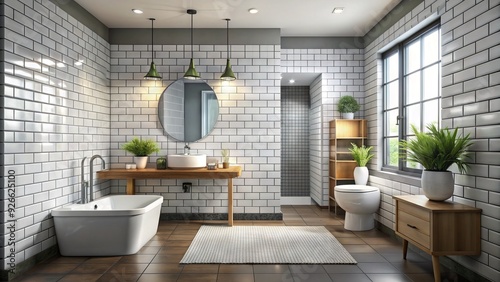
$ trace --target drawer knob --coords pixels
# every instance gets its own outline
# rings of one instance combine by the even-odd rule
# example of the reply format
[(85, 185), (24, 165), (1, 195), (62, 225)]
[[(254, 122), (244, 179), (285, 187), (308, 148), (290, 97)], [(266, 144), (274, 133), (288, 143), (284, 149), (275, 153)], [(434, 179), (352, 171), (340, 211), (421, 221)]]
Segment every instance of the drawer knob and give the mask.
[(419, 229), (417, 227), (413, 225), (407, 224), (407, 226), (414, 229)]

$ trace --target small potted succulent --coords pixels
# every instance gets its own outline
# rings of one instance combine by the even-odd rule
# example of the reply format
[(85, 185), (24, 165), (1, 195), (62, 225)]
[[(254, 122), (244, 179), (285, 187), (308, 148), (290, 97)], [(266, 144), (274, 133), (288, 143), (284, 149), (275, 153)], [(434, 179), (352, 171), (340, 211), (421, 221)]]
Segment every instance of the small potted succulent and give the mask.
[(142, 169), (146, 167), (148, 158), (148, 156), (155, 152), (158, 153), (160, 149), (155, 141), (146, 139), (142, 140), (136, 137), (135, 136), (132, 140), (122, 145), (122, 149), (135, 155), (135, 162), (138, 169)]
[(359, 147), (355, 144), (351, 142), (352, 148), (349, 148), (354, 160), (356, 161), (357, 165), (354, 170), (354, 174), (355, 184), (360, 185), (366, 185), (368, 181), (369, 173), (368, 169), (367, 169), (366, 165), (375, 155), (369, 152), (373, 147), (367, 147), (363, 145)]
[(407, 140), (403, 140), (400, 144), (402, 153), (400, 156), (410, 162), (420, 163), (424, 169), (422, 173), (421, 184), (424, 195), (431, 200), (439, 201), (443, 201), (451, 197), (454, 191), (454, 181), (452, 173), (448, 169), (451, 165), (455, 164), (460, 173), (465, 173), (469, 168), (469, 157), (467, 151), (472, 144), (469, 133), (462, 137), (458, 136), (458, 129), (450, 130), (448, 128), (438, 129), (434, 123), (427, 126), (428, 132), (419, 131), (414, 125), (411, 126), (415, 137)]
[(223, 168), (229, 168), (229, 151), (228, 149), (225, 149), (221, 150), (221, 152), (223, 159)]
[(345, 95), (347, 96), (342, 96), (339, 100), (338, 105), (338, 109), (341, 114), (342, 114), (342, 118), (347, 119), (353, 119), (354, 117), (354, 113), (360, 110), (360, 106), (356, 100), (353, 96)]

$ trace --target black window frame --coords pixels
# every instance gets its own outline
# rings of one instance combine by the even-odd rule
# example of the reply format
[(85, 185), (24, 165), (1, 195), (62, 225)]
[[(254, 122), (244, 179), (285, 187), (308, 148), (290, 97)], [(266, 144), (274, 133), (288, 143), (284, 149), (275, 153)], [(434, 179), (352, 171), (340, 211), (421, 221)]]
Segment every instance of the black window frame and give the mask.
[[(388, 143), (391, 137), (388, 133), (386, 114), (391, 110), (397, 109), (398, 113), (397, 121), (399, 124), (397, 140), (398, 138), (398, 144), (401, 140), (405, 140), (409, 136), (413, 135), (405, 133), (409, 132), (406, 120), (406, 108), (410, 105), (419, 103), (421, 105), (420, 110), (420, 126), (422, 130), (425, 127), (422, 116), (424, 111), (422, 105), (427, 101), (438, 100), (438, 124), (440, 127), (441, 121), (441, 104), (442, 98), (441, 94), (442, 82), (442, 67), (441, 62), (442, 58), (441, 45), (441, 25), (439, 20), (436, 20), (401, 42), (400, 42), (382, 54), (382, 119), (383, 123), (382, 142), (383, 161), (382, 170), (403, 174), (418, 176), (422, 173), (422, 169), (408, 167), (405, 160), (398, 155), (398, 167), (389, 165), (390, 152), (388, 152)], [(416, 103), (407, 103), (405, 90), (406, 86), (406, 77), (415, 72), (419, 72), (437, 64), (439, 77), (438, 82), (438, 96), (431, 99), (421, 99)], [(406, 47), (410, 45), (414, 42), (423, 38), (428, 34), (433, 32), (438, 29), (438, 41), (439, 53), (438, 60), (434, 63), (424, 66), (420, 65), (418, 69), (406, 74), (405, 71), (407, 62), (405, 61), (406, 51)], [(397, 108), (387, 108), (386, 93), (386, 85), (397, 80), (398, 80), (398, 104)], [(387, 72), (386, 67), (387, 59), (398, 52), (398, 75), (396, 79), (386, 81)], [(422, 78), (420, 78), (421, 87), (420, 93), (422, 96)], [(421, 59), (423, 59), (422, 48), (420, 51)], [(398, 145), (398, 154), (400, 154), (399, 148)]]

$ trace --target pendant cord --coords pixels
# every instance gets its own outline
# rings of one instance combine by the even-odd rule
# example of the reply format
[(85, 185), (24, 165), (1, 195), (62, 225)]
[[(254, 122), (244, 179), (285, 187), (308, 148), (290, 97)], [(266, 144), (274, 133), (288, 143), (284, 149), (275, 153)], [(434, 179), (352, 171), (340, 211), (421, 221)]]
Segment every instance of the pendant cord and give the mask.
[(227, 59), (229, 59), (229, 19), (226, 19), (227, 25)]
[(151, 20), (152, 29), (151, 27), (151, 33), (152, 41), (151, 39), (152, 45), (151, 43), (152, 47), (152, 51), (151, 49), (152, 55), (152, 57), (151, 58), (153, 62), (154, 54), (154, 50), (153, 52), (154, 47), (153, 46), (154, 42), (154, 38), (153, 33), (154, 32), (153, 23), (154, 19), (152, 17)]
[(191, 14), (191, 59), (193, 59), (193, 14)]

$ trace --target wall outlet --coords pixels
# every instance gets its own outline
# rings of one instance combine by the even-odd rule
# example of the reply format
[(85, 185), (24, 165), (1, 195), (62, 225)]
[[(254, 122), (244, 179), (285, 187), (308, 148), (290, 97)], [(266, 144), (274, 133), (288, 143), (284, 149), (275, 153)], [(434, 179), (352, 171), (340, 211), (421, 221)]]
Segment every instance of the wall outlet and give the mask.
[(192, 183), (188, 182), (186, 182), (182, 184), (182, 186), (184, 193), (190, 192), (190, 191), (192, 187)]

